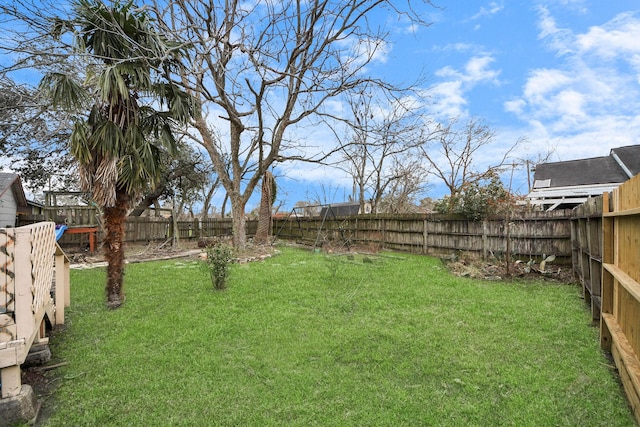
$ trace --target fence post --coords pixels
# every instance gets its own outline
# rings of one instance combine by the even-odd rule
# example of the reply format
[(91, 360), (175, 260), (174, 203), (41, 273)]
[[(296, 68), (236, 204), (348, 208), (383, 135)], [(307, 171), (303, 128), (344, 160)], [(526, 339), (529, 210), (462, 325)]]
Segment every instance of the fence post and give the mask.
[(428, 232), (427, 228), (428, 226), (428, 222), (426, 218), (423, 221), (423, 254), (427, 254), (428, 248), (427, 237), (428, 239)]
[[(611, 212), (610, 197), (609, 193), (603, 193), (603, 201), (602, 252), (602, 264), (614, 264), (614, 243), (613, 239), (614, 233), (614, 218), (606, 216), (607, 213)], [(612, 314), (613, 312), (613, 296), (614, 280), (612, 275), (604, 268), (602, 268), (601, 291), (601, 314)], [(605, 322), (604, 317), (601, 315), (600, 340), (602, 349), (611, 352), (612, 336)]]
[(382, 218), (382, 245), (381, 245), (384, 249), (386, 242), (386, 229), (385, 218)]
[(488, 237), (487, 235), (488, 231), (488, 226), (487, 219), (483, 219), (482, 226), (482, 256), (483, 260), (487, 260), (488, 242)]

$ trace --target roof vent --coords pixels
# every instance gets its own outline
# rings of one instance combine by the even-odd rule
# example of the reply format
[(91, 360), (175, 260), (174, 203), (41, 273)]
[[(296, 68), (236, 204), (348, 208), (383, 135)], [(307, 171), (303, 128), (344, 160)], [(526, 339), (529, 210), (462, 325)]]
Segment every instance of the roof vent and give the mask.
[(534, 183), (534, 189), (537, 188), (550, 188), (551, 186), (551, 179), (546, 179), (542, 180), (535, 180)]

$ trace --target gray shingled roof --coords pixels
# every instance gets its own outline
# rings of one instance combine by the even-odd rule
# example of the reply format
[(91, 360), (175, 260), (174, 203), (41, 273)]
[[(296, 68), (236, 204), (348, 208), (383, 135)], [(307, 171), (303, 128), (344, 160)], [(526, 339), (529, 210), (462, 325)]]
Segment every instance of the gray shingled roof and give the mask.
[(348, 216), (355, 215), (359, 214), (360, 206), (359, 202), (344, 202), (340, 203), (334, 203), (324, 207), (322, 207), (320, 214), (321, 217), (326, 217), (330, 218), (334, 216)]
[(612, 154), (617, 155), (632, 174), (634, 176), (640, 173), (640, 145), (632, 145), (634, 146), (629, 146), (611, 149)]
[[(538, 188), (541, 181), (549, 180), (547, 188), (586, 185), (618, 183), (626, 182), (629, 178), (625, 168), (634, 176), (640, 173), (640, 144), (612, 149), (609, 156), (575, 160), (562, 162), (545, 163), (536, 165), (534, 178)], [(618, 163), (616, 157), (623, 163), (624, 167)]]

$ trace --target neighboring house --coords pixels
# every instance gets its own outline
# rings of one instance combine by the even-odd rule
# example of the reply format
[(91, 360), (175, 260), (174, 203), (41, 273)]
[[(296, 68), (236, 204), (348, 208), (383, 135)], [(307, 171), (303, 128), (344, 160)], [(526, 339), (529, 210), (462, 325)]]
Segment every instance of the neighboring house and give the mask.
[(38, 216), (44, 216), (44, 205), (41, 203), (31, 200), (27, 200), (27, 203), (30, 208), (30, 211), (31, 215)]
[(545, 210), (572, 208), (585, 202), (588, 198), (601, 195), (606, 192), (610, 192), (629, 179), (640, 173), (640, 145), (635, 145), (611, 149), (609, 156), (591, 158), (560, 162), (538, 164), (535, 168), (533, 189), (527, 196), (528, 202), (533, 205)]
[(31, 208), (28, 204), (20, 178), (17, 174), (0, 172), (0, 228), (15, 227), (17, 223), (17, 215), (27, 215), (31, 213)]
[(364, 212), (361, 211), (359, 202), (354, 202), (333, 203), (327, 205), (323, 205), (320, 211), (320, 217), (327, 218), (342, 216), (349, 216), (361, 214), (367, 214), (371, 213), (371, 203), (365, 201)]

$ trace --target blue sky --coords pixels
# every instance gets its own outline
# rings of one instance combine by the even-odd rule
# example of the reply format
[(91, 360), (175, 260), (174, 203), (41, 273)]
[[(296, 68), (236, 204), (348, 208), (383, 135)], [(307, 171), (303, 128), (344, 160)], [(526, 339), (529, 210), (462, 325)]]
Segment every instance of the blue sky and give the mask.
[[(410, 83), (422, 76), (427, 78), (419, 89), (428, 112), (433, 118), (441, 120), (456, 116), (463, 120), (474, 117), (482, 119), (496, 132), (495, 143), (478, 156), (478, 164), (488, 164), (521, 137), (529, 141), (516, 152), (518, 158), (535, 160), (540, 154), (553, 150), (552, 161), (608, 155), (610, 148), (640, 143), (640, 4), (634, 1), (546, 0), (518, 1), (470, 1), (434, 0), (440, 8), (422, 7), (425, 20), (433, 23), (428, 27), (414, 27), (406, 20), (390, 14), (379, 14), (372, 22), (381, 24), (390, 34), (389, 42), (366, 69), (374, 76), (384, 78), (396, 83)], [(351, 192), (351, 179), (342, 171), (296, 163), (279, 166), (277, 171), (280, 200), (288, 211), (296, 202), (318, 198), (331, 203), (344, 201)], [(331, 134), (321, 132), (304, 136), (310, 145), (331, 144)], [(435, 179), (429, 179), (429, 190), (423, 195), (438, 199), (447, 193)], [(522, 172), (514, 176), (513, 191), (527, 193), (526, 175)], [(258, 205), (258, 190), (247, 206), (247, 212)]]
[[(480, 117), (497, 133), (494, 146), (481, 155), (478, 162), (489, 161), (520, 137), (529, 140), (516, 154), (521, 158), (536, 159), (538, 154), (554, 150), (551, 161), (608, 155), (610, 148), (640, 143), (640, 4), (631, 1), (535, 0), (531, 1), (437, 1), (441, 9), (425, 8), (425, 18), (433, 24), (425, 28), (410, 28), (402, 20), (387, 18), (386, 27), (391, 33), (390, 43), (378, 60), (370, 65), (371, 73), (399, 82), (413, 82), (421, 73), (429, 78), (421, 90), (429, 104), (428, 109), (432, 116), (441, 119), (456, 116), (463, 118)], [(279, 180), (280, 196), (289, 210), (296, 201), (309, 199), (325, 190), (327, 202), (340, 202), (350, 194), (350, 181), (342, 172), (313, 168), (308, 165), (290, 165), (285, 172), (288, 178)], [(437, 199), (446, 193), (438, 182), (432, 179), (426, 195)], [(526, 174), (516, 175), (513, 189), (521, 193), (527, 193)]]

